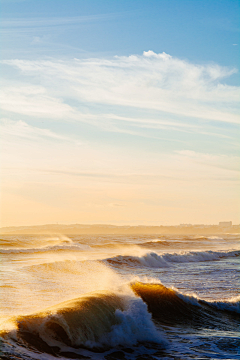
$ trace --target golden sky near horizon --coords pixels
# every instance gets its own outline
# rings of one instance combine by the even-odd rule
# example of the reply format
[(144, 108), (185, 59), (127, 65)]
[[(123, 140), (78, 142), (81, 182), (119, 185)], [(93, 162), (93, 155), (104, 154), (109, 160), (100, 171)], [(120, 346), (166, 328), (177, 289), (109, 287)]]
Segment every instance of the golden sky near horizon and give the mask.
[[(237, 224), (238, 202), (236, 195), (238, 191), (238, 182), (232, 178), (234, 173), (232, 169), (227, 169), (227, 159), (187, 152), (181, 152), (163, 157), (158, 154), (132, 150), (132, 154), (117, 148), (114, 153), (113, 148), (95, 149), (83, 145), (67, 144), (65, 149), (62, 142), (49, 143), (45, 140), (44, 145), (31, 139), (25, 140), (23, 144), (14, 144), (21, 152), (16, 149), (8, 149), (8, 157), (6, 161), (6, 173), (3, 179), (2, 211), (2, 226), (45, 224), (46, 223), (96, 223), (165, 225), (184, 223), (217, 223), (222, 220), (231, 220)], [(216, 165), (218, 161), (225, 165), (225, 169)], [(14, 163), (15, 167), (7, 169), (7, 165)], [(69, 164), (69, 155), (72, 163)], [(57, 168), (56, 161), (60, 162)]]

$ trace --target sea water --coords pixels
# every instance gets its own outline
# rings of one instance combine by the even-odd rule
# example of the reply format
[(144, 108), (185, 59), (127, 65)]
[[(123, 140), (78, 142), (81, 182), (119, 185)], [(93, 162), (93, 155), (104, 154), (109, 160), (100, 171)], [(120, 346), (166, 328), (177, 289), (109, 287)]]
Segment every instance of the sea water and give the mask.
[(238, 288), (239, 234), (227, 234), (219, 236), (131, 235), (98, 235), (58, 235), (2, 235), (1, 244), (1, 359), (97, 359), (101, 360), (122, 359), (239, 359), (239, 295)]

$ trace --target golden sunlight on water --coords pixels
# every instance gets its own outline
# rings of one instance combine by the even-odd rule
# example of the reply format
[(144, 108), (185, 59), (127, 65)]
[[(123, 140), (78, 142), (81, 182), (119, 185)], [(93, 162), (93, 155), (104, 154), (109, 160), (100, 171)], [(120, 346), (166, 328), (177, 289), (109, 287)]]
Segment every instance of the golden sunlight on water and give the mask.
[[(217, 327), (217, 331), (234, 331), (235, 317), (239, 310), (239, 300), (236, 282), (236, 262), (238, 258), (239, 240), (237, 235), (210, 236), (160, 235), (129, 235), (68, 235), (51, 234), (46, 236), (42, 235), (4, 235), (1, 244), (2, 265), (1, 306), (1, 320), (0, 327), (5, 351), (13, 354), (24, 353), (24, 348), (46, 354), (44, 360), (51, 356), (63, 357), (67, 348), (73, 356), (86, 356), (98, 360), (96, 352), (107, 354), (110, 348), (129, 347), (137, 354), (143, 353), (147, 356), (158, 347), (158, 351), (163, 351), (167, 343), (166, 337), (172, 338), (175, 328), (191, 324), (190, 333), (206, 324), (211, 327)], [(149, 349), (141, 350), (141, 342), (154, 343)], [(219, 311), (223, 313), (219, 326), (215, 319), (219, 318)], [(9, 340), (13, 349), (9, 351)], [(224, 328), (229, 321), (228, 330)]]

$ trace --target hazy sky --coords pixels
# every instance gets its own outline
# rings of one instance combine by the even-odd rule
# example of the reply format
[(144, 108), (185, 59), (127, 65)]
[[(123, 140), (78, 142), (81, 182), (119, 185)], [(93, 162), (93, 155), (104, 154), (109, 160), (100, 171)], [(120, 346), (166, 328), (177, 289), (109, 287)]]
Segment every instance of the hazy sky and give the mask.
[(50, 223), (95, 223), (164, 225), (184, 223), (216, 223), (230, 220), (239, 224), (240, 207), (239, 176), (240, 165), (239, 142), (239, 2), (234, 0), (107, 0), (1, 0), (1, 124), (1, 184), (1, 226), (28, 225)]

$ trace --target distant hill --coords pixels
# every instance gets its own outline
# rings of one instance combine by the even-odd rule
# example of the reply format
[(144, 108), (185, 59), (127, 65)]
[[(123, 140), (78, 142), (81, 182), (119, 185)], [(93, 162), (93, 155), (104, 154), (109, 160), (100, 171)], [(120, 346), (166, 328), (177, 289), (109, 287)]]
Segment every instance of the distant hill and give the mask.
[(222, 227), (218, 225), (208, 225), (166, 226), (126, 226), (104, 225), (99, 224), (93, 225), (75, 224), (69, 225), (50, 224), (46, 225), (31, 226), (9, 227), (4, 227), (0, 228), (0, 234), (50, 234), (55, 233), (66, 234), (100, 234), (118, 235), (151, 234), (187, 234), (185, 235), (198, 234), (209, 235), (213, 234), (236, 233), (240, 233), (240, 225), (235, 225), (228, 227)]

